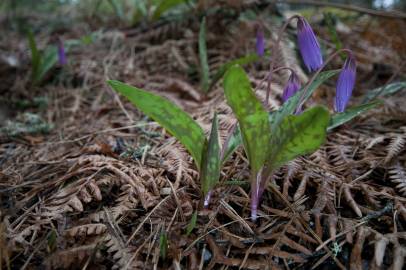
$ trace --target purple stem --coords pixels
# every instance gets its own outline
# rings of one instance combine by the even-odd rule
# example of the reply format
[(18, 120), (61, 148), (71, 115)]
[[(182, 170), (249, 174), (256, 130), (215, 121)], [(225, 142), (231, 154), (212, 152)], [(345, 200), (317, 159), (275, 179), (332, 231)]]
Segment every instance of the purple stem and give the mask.
[(204, 209), (207, 209), (209, 205), (211, 196), (212, 194), (212, 190), (209, 190), (204, 199)]
[(274, 70), (275, 60), (275, 53), (279, 47), (280, 42), (282, 38), (282, 34), (286, 29), (290, 22), (294, 19), (297, 19), (301, 16), (297, 15), (294, 15), (288, 19), (285, 23), (279, 30), (277, 34), (277, 39), (274, 45), (272, 46), (273, 52), (270, 53), (274, 55), (271, 57), (270, 70), (268, 77), (268, 83), (265, 102), (267, 104), (269, 103), (269, 99), (271, 88), (271, 86), (272, 74)]

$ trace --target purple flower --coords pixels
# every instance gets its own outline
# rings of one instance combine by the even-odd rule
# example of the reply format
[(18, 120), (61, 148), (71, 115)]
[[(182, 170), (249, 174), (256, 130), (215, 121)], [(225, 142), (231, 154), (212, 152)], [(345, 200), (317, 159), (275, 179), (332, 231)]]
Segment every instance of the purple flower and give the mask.
[(65, 65), (67, 63), (65, 51), (64, 44), (62, 40), (60, 39), (58, 39), (58, 61), (60, 65)]
[(284, 103), (291, 97), (299, 90), (301, 86), (298, 76), (293, 72), (292, 72), (289, 78), (286, 86), (283, 93), (282, 99)]
[(260, 25), (257, 27), (256, 38), (256, 49), (257, 55), (262, 57), (264, 54), (265, 48), (264, 33), (262, 27)]
[(344, 112), (346, 106), (352, 94), (353, 89), (355, 84), (356, 72), (356, 63), (355, 58), (351, 55), (349, 55), (345, 62), (343, 67), (339, 75), (336, 87), (335, 106), (336, 112)]
[(303, 59), (304, 63), (309, 71), (309, 72), (314, 71), (320, 68), (323, 64), (323, 60), (319, 44), (315, 35), (311, 27), (307, 21), (302, 17), (298, 17), (297, 30), (298, 28), (298, 43), (300, 52)]

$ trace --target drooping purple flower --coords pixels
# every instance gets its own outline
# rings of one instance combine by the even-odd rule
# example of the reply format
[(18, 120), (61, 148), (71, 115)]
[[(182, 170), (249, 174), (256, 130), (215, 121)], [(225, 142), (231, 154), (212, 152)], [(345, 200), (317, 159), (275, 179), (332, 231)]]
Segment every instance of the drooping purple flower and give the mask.
[(286, 86), (283, 93), (282, 99), (284, 103), (298, 91), (300, 90), (301, 84), (297, 75), (293, 72), (292, 72), (289, 78)]
[(265, 48), (265, 44), (263, 28), (259, 25), (258, 26), (256, 32), (256, 51), (258, 56), (262, 57), (264, 54)]
[(355, 84), (356, 72), (356, 63), (355, 58), (351, 55), (347, 58), (339, 75), (336, 87), (335, 106), (335, 112), (344, 112), (346, 106), (352, 94), (353, 89)]
[(298, 21), (297, 26), (298, 31), (297, 36), (299, 48), (302, 58), (309, 72), (314, 71), (318, 69), (322, 66), (323, 62), (322, 54), (321, 53), (320, 46), (314, 33), (311, 27), (307, 21), (302, 17), (298, 17)]
[(63, 41), (60, 39), (58, 39), (58, 61), (60, 65), (65, 65), (67, 63), (65, 50)]

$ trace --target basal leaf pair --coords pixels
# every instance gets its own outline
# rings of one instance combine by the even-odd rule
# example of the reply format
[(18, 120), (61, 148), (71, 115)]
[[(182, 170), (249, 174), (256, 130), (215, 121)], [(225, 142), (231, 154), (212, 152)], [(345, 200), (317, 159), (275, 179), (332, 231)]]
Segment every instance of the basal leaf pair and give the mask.
[(261, 103), (256, 97), (251, 87), (250, 82), (246, 74), (242, 68), (238, 66), (234, 66), (229, 69), (224, 78), (224, 90), (227, 101), (237, 118), (241, 131), (242, 141), (250, 163), (251, 171), (251, 218), (256, 221), (257, 215), (257, 208), (268, 178), (272, 173), (276, 169), (297, 156), (308, 153), (315, 150), (325, 141), (326, 131), (330, 119), (328, 110), (321, 106), (317, 106), (306, 111), (299, 116), (291, 115), (294, 110), (295, 100), (300, 101), (297, 97), (272, 116), (270, 122), (268, 112), (263, 108)]
[(216, 114), (213, 116), (212, 130), (208, 141), (203, 130), (197, 122), (193, 120), (191, 116), (171, 102), (161, 97), (138, 88), (127, 85), (118, 81), (110, 80), (108, 82), (113, 89), (126, 97), (139, 109), (145, 114), (157, 122), (182, 143), (192, 156), (195, 163), (198, 169), (201, 173), (201, 180), (203, 193), (205, 197), (218, 181), (220, 174), (220, 152), (221, 152), (218, 135), (218, 122)]
[(365, 104), (334, 115), (330, 118), (328, 110), (322, 106), (316, 106), (305, 111), (298, 115), (294, 115), (295, 111), (303, 104), (322, 83), (338, 73), (338, 71), (328, 71), (320, 73), (310, 85), (304, 87), (285, 102), (279, 110), (269, 113), (264, 109), (252, 90), (249, 79), (243, 69), (237, 65), (229, 67), (224, 77), (224, 88), (225, 96), (237, 119), (239, 124), (232, 132), (226, 145), (221, 149), (219, 140), (217, 115), (214, 114), (210, 135), (207, 139), (200, 125), (189, 115), (172, 103), (165, 99), (141, 89), (127, 85), (118, 81), (107, 81), (112, 88), (126, 97), (139, 109), (161, 125), (180, 141), (190, 153), (200, 173), (202, 192), (206, 198), (203, 204), (207, 205), (212, 190), (219, 180), (221, 166), (242, 143), (250, 163), (251, 175), (251, 216), (254, 221), (257, 217), (257, 209), (263, 192), (272, 173), (287, 162), (300, 155), (306, 154), (316, 150), (325, 140), (327, 131), (350, 120), (362, 112), (373, 107), (378, 103)]

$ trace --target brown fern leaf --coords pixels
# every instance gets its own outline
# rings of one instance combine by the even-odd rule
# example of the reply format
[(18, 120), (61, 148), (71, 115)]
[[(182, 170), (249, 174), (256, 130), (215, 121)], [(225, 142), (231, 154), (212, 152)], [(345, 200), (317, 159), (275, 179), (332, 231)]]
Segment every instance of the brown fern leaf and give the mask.
[(107, 234), (104, 239), (104, 244), (105, 244), (107, 248), (107, 252), (111, 255), (113, 260), (116, 262), (114, 266), (113, 265), (113, 269), (123, 269), (126, 267), (131, 266), (132, 262), (136, 262), (135, 261), (136, 258), (134, 258), (130, 248), (126, 248), (124, 243), (122, 241), (111, 234)]
[(51, 196), (45, 203), (45, 209), (46, 215), (59, 215), (66, 212), (70, 212), (74, 211), (83, 212), (83, 203), (81, 202), (88, 203), (94, 199), (100, 201), (102, 198), (101, 192), (94, 179), (84, 178), (73, 182), (69, 185), (59, 190), (56, 194)]
[(95, 251), (97, 244), (89, 244), (68, 249), (68, 250), (59, 251), (55, 253), (48, 258), (45, 263), (48, 269), (68, 269), (71, 267), (77, 267), (81, 268), (85, 264), (87, 260)]
[(172, 173), (176, 176), (175, 183), (174, 187), (177, 188), (179, 185), (182, 179), (186, 179), (187, 183), (195, 187), (197, 187), (192, 176), (188, 174), (188, 170), (190, 166), (190, 157), (182, 148), (178, 143), (169, 143), (158, 149), (158, 153), (164, 156), (164, 164), (168, 171)]
[(405, 169), (400, 163), (399, 161), (392, 166), (390, 167), (388, 172), (389, 174), (389, 178), (392, 182), (396, 184), (396, 188), (399, 192), (401, 195), (406, 196), (406, 173)]
[(294, 160), (289, 162), (284, 167), (285, 175), (283, 183), (283, 192), (282, 192), (285, 197), (289, 197), (288, 196), (289, 187), (291, 187), (291, 181), (297, 173), (297, 172), (301, 170), (302, 168), (301, 164), (297, 161)]
[(387, 148), (387, 153), (384, 161), (385, 163), (389, 163), (394, 157), (398, 155), (404, 150), (406, 141), (404, 137), (399, 135), (392, 139), (390, 143)]
[(106, 230), (107, 229), (105, 225), (100, 223), (98, 224), (87, 224), (73, 227), (64, 231), (64, 234), (70, 237), (80, 237), (90, 235), (98, 235), (103, 234)]

